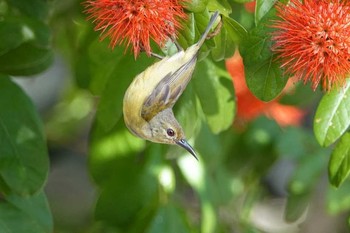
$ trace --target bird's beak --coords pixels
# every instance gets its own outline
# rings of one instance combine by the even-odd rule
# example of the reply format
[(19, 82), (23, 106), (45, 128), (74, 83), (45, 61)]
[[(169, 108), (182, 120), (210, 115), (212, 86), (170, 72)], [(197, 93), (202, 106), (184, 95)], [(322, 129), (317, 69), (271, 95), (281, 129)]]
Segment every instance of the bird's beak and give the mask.
[(184, 139), (179, 139), (181, 140), (177, 140), (176, 143), (178, 145), (184, 148), (185, 149), (195, 157), (198, 162), (198, 159), (194, 150), (190, 144)]

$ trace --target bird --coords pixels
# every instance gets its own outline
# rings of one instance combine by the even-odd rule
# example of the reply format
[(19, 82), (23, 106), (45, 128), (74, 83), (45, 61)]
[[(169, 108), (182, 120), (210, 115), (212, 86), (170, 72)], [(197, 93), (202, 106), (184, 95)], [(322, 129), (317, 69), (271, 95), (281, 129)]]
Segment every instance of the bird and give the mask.
[[(184, 50), (175, 42), (178, 52), (170, 56), (163, 57), (135, 77), (125, 92), (123, 102), (123, 111), (124, 121), (126, 126), (133, 135), (152, 142), (165, 144), (178, 145), (185, 149), (198, 160), (196, 153), (192, 146), (187, 141), (183, 129), (175, 117), (172, 109), (178, 99), (184, 91), (192, 76), (196, 64), (199, 51), (219, 15), (217, 10), (211, 17), (205, 30), (198, 42)], [(154, 57), (160, 57), (158, 54)]]

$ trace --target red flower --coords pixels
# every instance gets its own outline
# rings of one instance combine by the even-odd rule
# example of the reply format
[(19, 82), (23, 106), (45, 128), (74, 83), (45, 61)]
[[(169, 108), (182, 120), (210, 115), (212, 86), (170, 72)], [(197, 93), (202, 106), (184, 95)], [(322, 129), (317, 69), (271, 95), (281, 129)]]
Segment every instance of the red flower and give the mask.
[(303, 0), (302, 2), (298, 0), (291, 0), (287, 6), (281, 3), (276, 5), (277, 15), (280, 19), (273, 22), (272, 27), (278, 29), (273, 34), (272, 39), (275, 43), (273, 49), (278, 55), (282, 62), (281, 67), (285, 68), (286, 72), (305, 82), (311, 81), (314, 90), (321, 83), (323, 89), (328, 91), (334, 87), (344, 85), (346, 77), (350, 74), (350, 1), (344, 0)]
[[(237, 114), (236, 123), (238, 123), (250, 121), (261, 115), (264, 115), (273, 119), (281, 126), (296, 125), (300, 125), (302, 120), (305, 115), (303, 111), (298, 108), (293, 106), (283, 105), (278, 103), (278, 99), (270, 102), (264, 102), (255, 97), (250, 91), (247, 86), (245, 80), (244, 67), (242, 58), (237, 49), (234, 56), (226, 60), (226, 67), (232, 78), (237, 99)], [(289, 89), (293, 81), (290, 78), (290, 82), (287, 86), (284, 92)]]
[(101, 31), (101, 39), (110, 38), (110, 45), (113, 49), (117, 45), (124, 44), (127, 48), (132, 46), (135, 58), (139, 55), (140, 51), (145, 51), (149, 57), (151, 52), (150, 42), (150, 38), (160, 46), (163, 46), (167, 39), (171, 36), (176, 36), (176, 30), (180, 28), (179, 19), (184, 19), (186, 16), (178, 0), (89, 0), (84, 3), (86, 9), (85, 12), (89, 15), (88, 19), (93, 19), (96, 31)]
[(245, 3), (244, 6), (246, 10), (250, 13), (254, 13), (255, 11), (256, 5), (256, 1), (254, 0), (255, 1), (247, 2)]

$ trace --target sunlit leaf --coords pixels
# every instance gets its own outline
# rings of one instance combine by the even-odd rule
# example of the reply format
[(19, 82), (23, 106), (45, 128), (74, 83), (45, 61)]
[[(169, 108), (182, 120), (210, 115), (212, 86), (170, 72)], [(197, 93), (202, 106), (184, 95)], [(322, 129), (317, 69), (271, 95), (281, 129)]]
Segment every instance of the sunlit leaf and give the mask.
[(321, 100), (317, 109), (314, 119), (314, 133), (320, 145), (324, 146), (328, 146), (333, 143), (346, 131), (350, 124), (350, 97), (350, 80), (348, 80), (346, 85), (343, 89), (339, 90), (335, 89), (325, 95)]
[(46, 145), (41, 123), (34, 106), (22, 90), (7, 77), (1, 76), (0, 79), (0, 176), (5, 183), (12, 192), (22, 195), (26, 195), (34, 193), (41, 189), (46, 179), (48, 172), (48, 157)]
[(53, 231), (53, 223), (52, 218), (46, 198), (44, 193), (41, 192), (30, 197), (21, 197), (14, 195), (10, 195), (5, 198), (7, 199), (0, 202), (0, 232), (9, 233), (49, 233)]
[[(126, 169), (125, 172), (128, 172), (128, 166), (133, 164), (135, 155), (145, 147), (145, 141), (134, 136), (129, 132), (125, 126), (123, 121), (119, 121), (115, 127), (109, 130), (107, 130), (96, 121), (95, 120), (90, 136), (91, 140), (90, 141), (89, 159), (90, 171), (96, 184), (102, 185), (107, 182), (109, 182), (109, 178), (113, 176), (114, 173), (119, 172), (119, 169)], [(127, 165), (122, 163), (131, 164)]]
[(341, 138), (340, 140), (334, 149), (332, 153), (331, 157), (329, 161), (329, 176), (331, 184), (335, 186), (335, 187), (339, 187), (346, 179), (349, 175), (350, 171), (350, 133), (345, 133)]
[[(137, 138), (130, 133), (124, 125), (123, 121), (119, 121), (113, 129), (106, 131), (95, 121), (91, 135), (89, 160), (89, 167), (93, 178), (101, 191), (96, 204), (95, 215), (96, 219), (121, 229), (125, 232), (128, 229), (140, 227), (140, 224), (144, 227), (146, 216), (153, 215), (154, 209), (157, 208), (158, 202), (157, 196), (158, 184), (156, 175), (151, 172), (149, 168), (144, 162), (140, 162), (141, 159), (137, 153), (144, 149), (145, 141)], [(161, 157), (160, 153), (152, 150), (152, 156)], [(137, 221), (143, 222), (142, 224)]]

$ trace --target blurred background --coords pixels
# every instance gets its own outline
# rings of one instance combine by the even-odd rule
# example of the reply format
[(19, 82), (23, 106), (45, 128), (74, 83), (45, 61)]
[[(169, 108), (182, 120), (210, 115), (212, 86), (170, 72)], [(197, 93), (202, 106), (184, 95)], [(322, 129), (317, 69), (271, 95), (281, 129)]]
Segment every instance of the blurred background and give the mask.
[[(320, 147), (314, 138), (311, 125), (317, 104), (323, 94), (319, 91), (313, 92), (308, 85), (297, 85), (288, 89), (276, 100), (268, 104), (256, 101), (247, 92), (247, 87), (239, 81), (244, 75), (242, 60), (234, 45), (229, 54), (219, 61), (209, 56), (198, 63), (193, 80), (174, 110), (199, 156), (199, 163), (179, 148), (145, 142), (132, 136), (125, 127), (121, 115), (120, 105), (125, 88), (136, 74), (155, 61), (143, 55), (137, 60), (122, 48), (109, 49), (107, 40), (100, 41), (91, 23), (86, 20), (81, 2), (77, 0), (43, 1), (49, 6), (47, 23), (52, 34), (53, 63), (45, 71), (30, 78), (14, 77), (15, 81), (33, 101), (44, 123), (44, 129), (47, 139), (50, 161), (50, 168), (45, 190), (54, 221), (54, 233), (127, 232), (173, 232), (298, 233), (340, 233), (349, 231), (347, 226), (350, 204), (350, 183), (346, 182), (339, 190), (330, 186), (327, 171), (330, 149)], [(214, 1), (222, 9), (231, 10), (230, 16), (247, 28), (253, 27), (254, 15), (245, 1)], [(12, 1), (0, 1), (0, 6), (10, 5)], [(206, 110), (213, 103), (217, 112), (211, 113), (212, 109)], [(193, 13), (198, 21), (200, 13)], [(241, 106), (234, 103), (241, 100)], [(211, 83), (203, 86), (201, 82)]]

